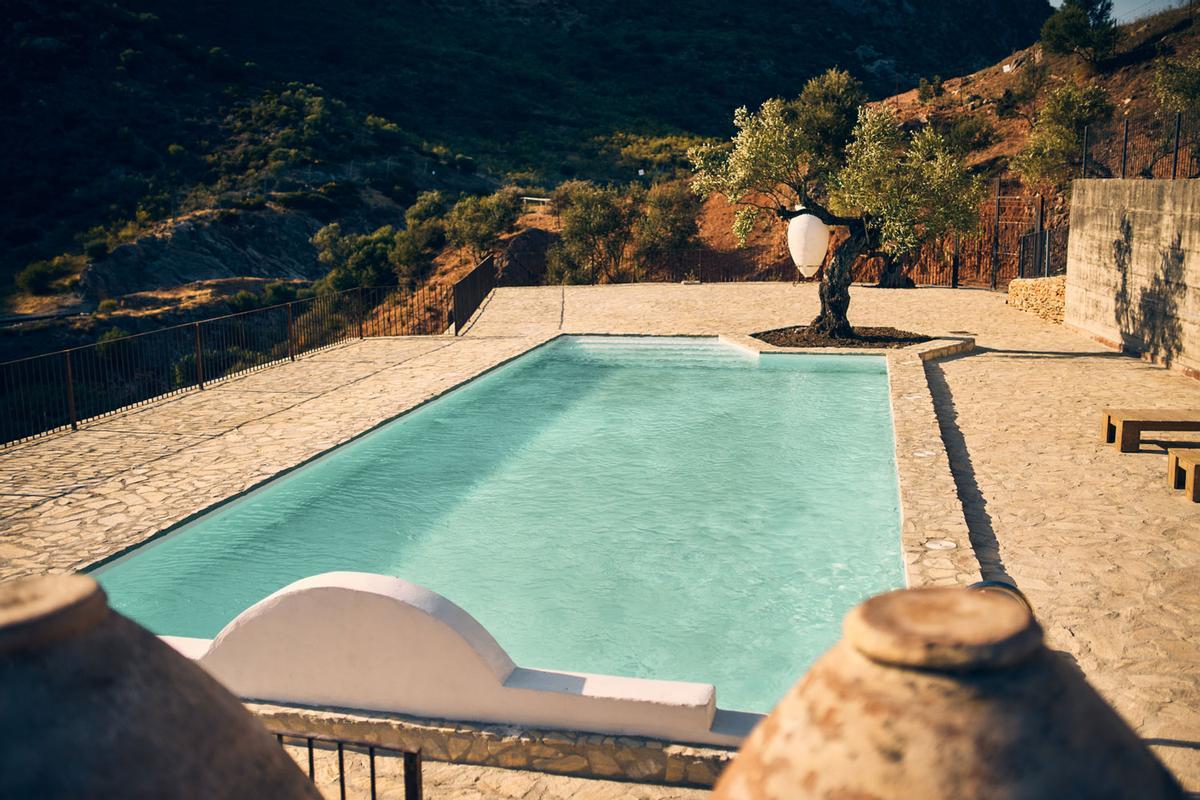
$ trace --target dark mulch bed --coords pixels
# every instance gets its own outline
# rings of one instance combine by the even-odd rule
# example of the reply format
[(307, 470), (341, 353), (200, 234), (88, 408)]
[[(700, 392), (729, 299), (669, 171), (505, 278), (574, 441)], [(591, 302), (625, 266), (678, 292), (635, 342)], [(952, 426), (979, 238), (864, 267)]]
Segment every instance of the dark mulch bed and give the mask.
[(785, 347), (828, 347), (851, 348), (898, 348), (930, 341), (931, 337), (889, 327), (855, 327), (856, 338), (848, 339), (835, 338), (810, 332), (807, 326), (795, 326), (755, 333), (752, 336), (776, 346)]

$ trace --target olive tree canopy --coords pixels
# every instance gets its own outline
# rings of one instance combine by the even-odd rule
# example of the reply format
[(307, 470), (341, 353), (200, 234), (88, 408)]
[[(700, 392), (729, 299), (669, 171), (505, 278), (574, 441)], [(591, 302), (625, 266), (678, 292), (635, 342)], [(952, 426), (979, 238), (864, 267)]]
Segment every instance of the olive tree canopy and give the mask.
[(792, 206), (799, 205), (828, 225), (845, 227), (847, 234), (824, 264), (820, 286), (821, 312), (811, 324), (814, 331), (835, 337), (855, 336), (847, 317), (853, 266), (860, 256), (881, 254), (890, 265), (916, 250), (924, 240), (951, 231), (969, 228), (982, 194), (979, 180), (968, 172), (961, 154), (937, 132), (927, 128), (907, 135), (890, 111), (881, 107), (865, 107), (863, 89), (847, 72), (832, 70), (810, 80), (796, 100), (769, 99), (754, 113), (743, 107), (734, 112), (735, 135), (729, 143), (701, 145), (689, 152), (695, 171), (693, 187), (700, 195), (721, 194), (739, 208), (733, 228), (742, 243), (763, 210), (784, 221), (797, 215)]

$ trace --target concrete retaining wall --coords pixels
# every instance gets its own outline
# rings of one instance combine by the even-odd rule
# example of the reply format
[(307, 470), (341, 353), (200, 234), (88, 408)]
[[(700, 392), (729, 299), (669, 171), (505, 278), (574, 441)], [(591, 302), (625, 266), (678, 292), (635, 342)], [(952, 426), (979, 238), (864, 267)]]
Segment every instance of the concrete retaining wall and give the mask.
[(1065, 324), (1110, 344), (1200, 376), (1200, 180), (1078, 180), (1073, 183), (1068, 254)]

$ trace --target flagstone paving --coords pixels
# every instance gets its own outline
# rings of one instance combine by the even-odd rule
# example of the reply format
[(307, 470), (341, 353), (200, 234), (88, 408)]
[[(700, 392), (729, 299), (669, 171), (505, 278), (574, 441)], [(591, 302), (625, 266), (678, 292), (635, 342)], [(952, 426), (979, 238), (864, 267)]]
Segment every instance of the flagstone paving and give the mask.
[[(975, 351), (926, 363), (924, 368), (982, 575), (1011, 578), (1029, 597), (1053, 647), (1066, 653), (1194, 791), (1200, 788), (1200, 507), (1167, 490), (1162, 439), (1148, 439), (1138, 454), (1122, 454), (1099, 443), (1099, 411), (1104, 405), (1200, 407), (1200, 382), (1119, 354), (1061, 327), (1004, 306), (1004, 296), (982, 291), (929, 289), (891, 291), (855, 288), (850, 317), (858, 325), (890, 325), (933, 335), (974, 337)], [(668, 334), (738, 334), (805, 322), (815, 314), (817, 299), (812, 284), (505, 288), (492, 295), (464, 338), (417, 337), (356, 342), (95, 422), (80, 429), (0, 451), (0, 577), (83, 567), (334, 446), (561, 332)], [(448, 782), (440, 797), (675, 797), (623, 783), (606, 795), (597, 781), (579, 788), (518, 772), (500, 776), (529, 783), (522, 794), (501, 794), (477, 768), (437, 765)], [(1180, 434), (1170, 438), (1200, 443), (1200, 436)]]

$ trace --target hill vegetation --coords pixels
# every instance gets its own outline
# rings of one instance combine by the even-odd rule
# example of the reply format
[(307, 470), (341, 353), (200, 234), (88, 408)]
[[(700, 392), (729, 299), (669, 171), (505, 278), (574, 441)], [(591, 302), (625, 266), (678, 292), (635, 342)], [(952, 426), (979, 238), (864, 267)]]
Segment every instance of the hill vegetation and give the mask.
[[(1073, 0), (1054, 16), (1042, 0), (1017, 3), (837, 2), (782, 25), (777, 10), (712, 3), (699, 7), (667, 1), (633, 15), (624, 4), (545, 0), (536, 3), (434, 2), (401, 5), (351, 0), (335, 8), (305, 0), (285, 5), (217, 0), (201, 5), (85, 0), (67, 6), (39, 0), (6, 3), (3, 99), (17, 112), (0, 132), (0, 157), (11, 180), (4, 198), (0, 274), (12, 311), (25, 313), (77, 308), (98, 313), (55, 326), (57, 345), (89, 342), (117, 323), (130, 330), (365, 282), (405, 286), (450, 282), (486, 249), (537, 246), (541, 270), (559, 280), (631, 280), (680, 249), (732, 250), (734, 209), (715, 197), (701, 203), (687, 188), (689, 149), (728, 138), (732, 109), (774, 96), (795, 98), (807, 79), (834, 64), (846, 67), (909, 133), (930, 127), (982, 177), (1021, 173), (1058, 198), (1077, 160), (1079, 124), (1123, 120), (1162, 128), (1168, 111), (1196, 109), (1200, 49), (1187, 11), (1170, 12), (1118, 29), (1104, 20), (1104, 2)], [(763, 264), (784, 258), (779, 228), (765, 220), (742, 231)], [(521, 193), (554, 196), (549, 208), (520, 208)], [(45, 349), (34, 334), (18, 350)]]
[[(504, 183), (546, 190), (577, 176), (603, 183), (674, 174), (686, 167), (685, 151), (703, 138), (727, 133), (729, 108), (796, 91), (807, 78), (837, 63), (852, 70), (877, 97), (935, 71), (949, 74), (980, 65), (1033, 38), (1050, 9), (1045, 0), (1018, 0), (1012, 3), (878, 0), (807, 7), (789, 20), (776, 6), (666, 1), (637, 8), (619, 2), (447, 0), (417, 3), (220, 0), (198, 4), (127, 0), (14, 0), (3, 5), (2, 99), (10, 113), (0, 134), (0, 161), (8, 179), (0, 225), (0, 286), (17, 313), (94, 307), (108, 283), (85, 273), (117, 250), (153, 237), (170, 237), (176, 220), (210, 243), (239, 238), (225, 228), (271, 230), (271, 242), (306, 241), (300, 234), (336, 222), (344, 234), (365, 235), (386, 224), (402, 228), (404, 213), (422, 191), (489, 194)], [(280, 278), (311, 279), (322, 275), (315, 246), (295, 244)]]

